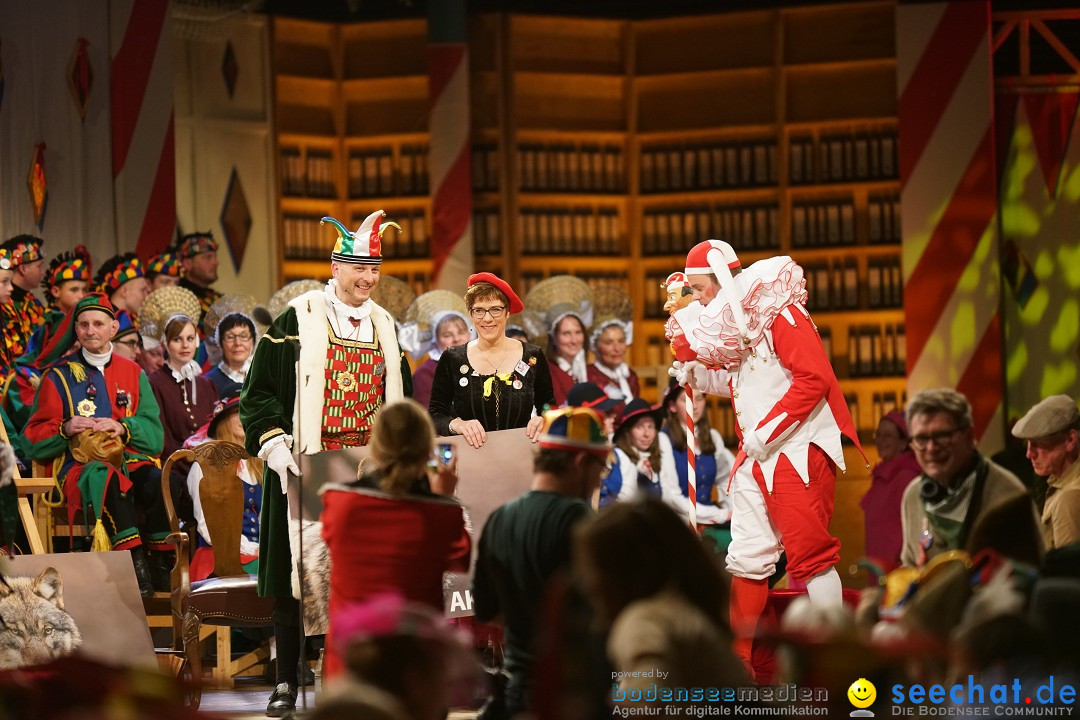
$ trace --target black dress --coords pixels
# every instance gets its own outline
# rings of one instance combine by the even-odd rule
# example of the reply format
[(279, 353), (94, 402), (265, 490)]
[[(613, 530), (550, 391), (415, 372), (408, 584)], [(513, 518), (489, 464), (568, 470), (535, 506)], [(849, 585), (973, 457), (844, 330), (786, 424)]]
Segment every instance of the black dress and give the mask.
[(523, 343), (522, 361), (509, 376), (497, 377), (491, 374), (482, 374), (470, 364), (467, 353), (468, 345), (455, 346), (444, 351), (436, 368), (432, 384), (429, 411), (438, 434), (444, 436), (451, 435), (449, 424), (455, 418), (479, 420), (486, 431), (491, 431), (526, 427), (535, 410), (538, 415), (556, 405), (549, 369), (543, 351), (533, 344)]

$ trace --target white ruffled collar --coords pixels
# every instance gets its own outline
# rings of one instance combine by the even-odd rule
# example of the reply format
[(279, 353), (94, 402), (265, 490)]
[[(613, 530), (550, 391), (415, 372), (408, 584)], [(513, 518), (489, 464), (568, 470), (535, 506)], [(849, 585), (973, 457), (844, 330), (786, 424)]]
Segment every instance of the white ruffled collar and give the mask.
[(556, 355), (555, 359), (558, 367), (569, 374), (577, 382), (587, 382), (587, 367), (584, 349), (580, 349), (572, 361), (566, 361), (563, 357)]
[[(613, 399), (621, 399), (628, 403), (632, 398), (632, 392), (628, 380), (630, 376), (630, 368), (625, 362), (621, 363), (615, 368), (610, 368), (598, 361), (593, 364), (599, 371), (611, 380), (617, 385), (621, 397), (616, 397)], [(604, 389), (610, 397), (614, 397), (612, 391), (607, 388)]]

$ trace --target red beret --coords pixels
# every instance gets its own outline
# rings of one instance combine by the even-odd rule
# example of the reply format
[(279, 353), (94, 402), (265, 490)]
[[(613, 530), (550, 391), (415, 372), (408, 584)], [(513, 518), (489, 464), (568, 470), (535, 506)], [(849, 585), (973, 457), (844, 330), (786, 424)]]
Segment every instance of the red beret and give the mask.
[(489, 272), (481, 272), (470, 275), (467, 281), (468, 288), (478, 283), (483, 282), (490, 283), (500, 290), (507, 298), (509, 305), (508, 310), (509, 314), (516, 314), (524, 311), (524, 305), (522, 301), (506, 281)]

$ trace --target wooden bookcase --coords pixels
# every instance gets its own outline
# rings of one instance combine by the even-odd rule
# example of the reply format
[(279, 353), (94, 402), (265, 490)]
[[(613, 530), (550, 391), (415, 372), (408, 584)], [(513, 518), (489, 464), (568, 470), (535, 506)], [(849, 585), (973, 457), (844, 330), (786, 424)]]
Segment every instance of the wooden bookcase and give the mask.
[[(635, 301), (634, 365), (644, 367), (667, 363), (659, 281), (683, 266), (687, 248), (715, 236), (731, 241), (745, 264), (776, 254), (790, 254), (806, 269), (810, 304), (860, 428), (868, 440), (880, 415), (904, 401), (904, 360), (893, 0), (654, 20), (627, 21), (493, 14), (469, 18), (474, 228), (477, 268), (501, 273), (524, 294), (539, 279), (568, 271), (594, 284), (615, 283), (627, 288)], [(329, 230), (316, 223), (325, 214), (355, 225), (371, 210), (383, 208), (406, 229), (388, 248), (384, 272), (400, 277), (420, 292), (430, 287), (426, 43), (426, 21), (406, 20), (340, 26), (277, 18), (273, 27), (282, 280), (325, 276)], [(717, 403), (713, 422), (730, 438), (735, 427), (729, 410)]]

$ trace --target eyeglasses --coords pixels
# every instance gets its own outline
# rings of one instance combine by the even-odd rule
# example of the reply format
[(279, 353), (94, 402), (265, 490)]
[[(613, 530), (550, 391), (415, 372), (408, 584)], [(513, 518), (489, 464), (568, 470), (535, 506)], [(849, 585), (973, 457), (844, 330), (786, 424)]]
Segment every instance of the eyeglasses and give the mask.
[(253, 340), (253, 336), (247, 333), (239, 334), (233, 334), (225, 334), (222, 339), (226, 343), (245, 343)]
[(481, 308), (475, 307), (469, 310), (471, 317), (475, 320), (482, 320), (487, 314), (493, 319), (498, 319), (502, 317), (506, 310), (506, 306), (495, 306), (490, 308)]
[(126, 346), (133, 349), (138, 347), (139, 343), (137, 339), (127, 339), (125, 340), (114, 340), (112, 344), (118, 344)]
[(921, 451), (927, 449), (932, 441), (939, 447), (947, 447), (951, 445), (955, 436), (965, 428), (953, 428), (953, 429), (941, 431), (927, 435), (917, 435), (912, 437), (910, 441), (913, 448)]

